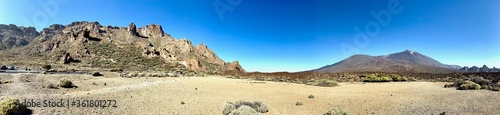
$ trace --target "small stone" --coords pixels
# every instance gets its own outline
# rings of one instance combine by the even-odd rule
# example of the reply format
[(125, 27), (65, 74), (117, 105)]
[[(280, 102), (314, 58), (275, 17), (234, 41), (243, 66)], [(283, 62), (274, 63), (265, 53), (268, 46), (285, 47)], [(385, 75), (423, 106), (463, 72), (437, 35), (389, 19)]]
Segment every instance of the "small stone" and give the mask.
[(296, 106), (300, 106), (304, 104), (301, 102), (296, 102), (295, 106), (296, 104)]

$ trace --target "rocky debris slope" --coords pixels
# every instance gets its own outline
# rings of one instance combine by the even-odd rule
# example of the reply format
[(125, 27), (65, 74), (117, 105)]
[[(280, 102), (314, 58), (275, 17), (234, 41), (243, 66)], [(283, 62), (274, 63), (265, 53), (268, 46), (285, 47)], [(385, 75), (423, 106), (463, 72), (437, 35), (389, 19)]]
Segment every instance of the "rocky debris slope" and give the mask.
[(244, 70), (237, 61), (231, 63), (225, 62), (220, 58), (204, 44), (194, 46), (191, 41), (184, 39), (177, 39), (173, 38), (168, 34), (164, 33), (162, 26), (153, 24), (138, 28), (133, 22), (127, 27), (103, 26), (96, 22), (89, 22), (84, 21), (80, 22), (74, 22), (68, 25), (55, 24), (42, 30), (39, 35), (38, 33), (29, 34), (37, 37), (31, 38), (28, 36), (22, 36), (32, 42), (26, 46), (5, 51), (3, 52), (10, 53), (17, 52), (17, 56), (34, 57), (40, 57), (45, 60), (39, 60), (43, 63), (50, 63), (61, 64), (61, 66), (89, 67), (90, 68), (117, 68), (133, 70), (179, 70), (210, 73), (221, 73), (227, 70), (237, 70), (244, 73)]

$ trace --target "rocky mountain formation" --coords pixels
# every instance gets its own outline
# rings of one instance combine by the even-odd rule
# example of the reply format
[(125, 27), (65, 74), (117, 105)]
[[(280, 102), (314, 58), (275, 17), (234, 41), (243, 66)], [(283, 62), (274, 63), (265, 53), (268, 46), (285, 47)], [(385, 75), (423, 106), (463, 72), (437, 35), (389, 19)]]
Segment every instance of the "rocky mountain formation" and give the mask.
[(466, 67), (466, 66), (458, 70), (465, 72), (500, 72), (500, 69), (496, 68), (497, 67), (489, 68), (488, 66), (484, 65), (481, 67), (474, 66), (470, 67)]
[(408, 72), (431, 73), (445, 73), (452, 72), (456, 71), (457, 65), (449, 65), (443, 64), (429, 57), (419, 53), (415, 51), (407, 50), (405, 51), (388, 55), (380, 56), (356, 55), (350, 57), (334, 64), (322, 67), (312, 71), (325, 72), (332, 72), (336, 73), (345, 72)]
[(0, 50), (7, 49), (9, 49), (13, 47), (25, 46), (26, 45), (38, 36), (39, 36), (39, 34), (34, 27), (22, 27), (24, 26), (19, 27), (15, 25), (12, 24), (8, 25), (0, 24)]
[(68, 25), (55, 24), (38, 32), (32, 27), (18, 27), (12, 24), (7, 26), (3, 25), (0, 26), (0, 37), (5, 50), (0, 50), (0, 62), (5, 64), (10, 63), (29, 66), (44, 64), (56, 64), (63, 68), (73, 67), (82, 68), (114, 68), (134, 70), (163, 70), (182, 69), (192, 71), (214, 73), (220, 73), (224, 71), (233, 71), (244, 72), (245, 70), (239, 65), (238, 61), (230, 62), (225, 62), (220, 58), (204, 44), (200, 44), (195, 46), (187, 39), (176, 39), (164, 32), (161, 25), (153, 24), (138, 28), (133, 22), (127, 27), (103, 26), (96, 22), (90, 22), (82, 21), (80, 22), (74, 22)]

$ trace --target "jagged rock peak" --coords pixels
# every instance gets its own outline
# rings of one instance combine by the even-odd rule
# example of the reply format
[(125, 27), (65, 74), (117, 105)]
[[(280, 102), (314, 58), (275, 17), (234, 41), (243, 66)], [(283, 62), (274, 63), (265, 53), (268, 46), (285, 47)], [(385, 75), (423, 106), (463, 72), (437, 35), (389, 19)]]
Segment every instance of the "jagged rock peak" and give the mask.
[(237, 60), (229, 63), (225, 63), (224, 66), (224, 70), (236, 71), (241, 72), (245, 72), (245, 71), (241, 66)]
[(61, 30), (65, 28), (65, 26), (60, 24), (52, 24), (54, 25), (50, 25), (49, 28), (49, 29), (56, 30)]
[(80, 21), (74, 22), (73, 22), (70, 24), (66, 26), (76, 26), (85, 24), (89, 24), (99, 26), (101, 26), (99, 22), (95, 21), (95, 22)]
[(127, 33), (131, 35), (135, 35), (134, 36), (138, 35), (136, 26), (133, 22), (131, 23), (130, 23), (127, 29)]
[(148, 25), (144, 27), (139, 28), (140, 34), (147, 37), (162, 37), (164, 36), (164, 32), (161, 25), (153, 24), (149, 25)]

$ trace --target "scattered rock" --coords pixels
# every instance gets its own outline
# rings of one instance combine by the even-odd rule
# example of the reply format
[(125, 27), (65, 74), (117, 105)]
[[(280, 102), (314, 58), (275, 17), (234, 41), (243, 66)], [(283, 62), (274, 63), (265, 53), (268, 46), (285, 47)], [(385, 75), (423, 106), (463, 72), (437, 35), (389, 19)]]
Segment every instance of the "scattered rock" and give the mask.
[(186, 103), (183, 101), (181, 101), (181, 104), (184, 105)]
[(103, 76), (101, 73), (97, 72), (93, 72), (92, 75), (93, 76)]
[(296, 106), (300, 106), (304, 104), (303, 103), (299, 101), (295, 103)]
[(311, 99), (315, 98), (314, 95), (310, 95), (307, 97)]

